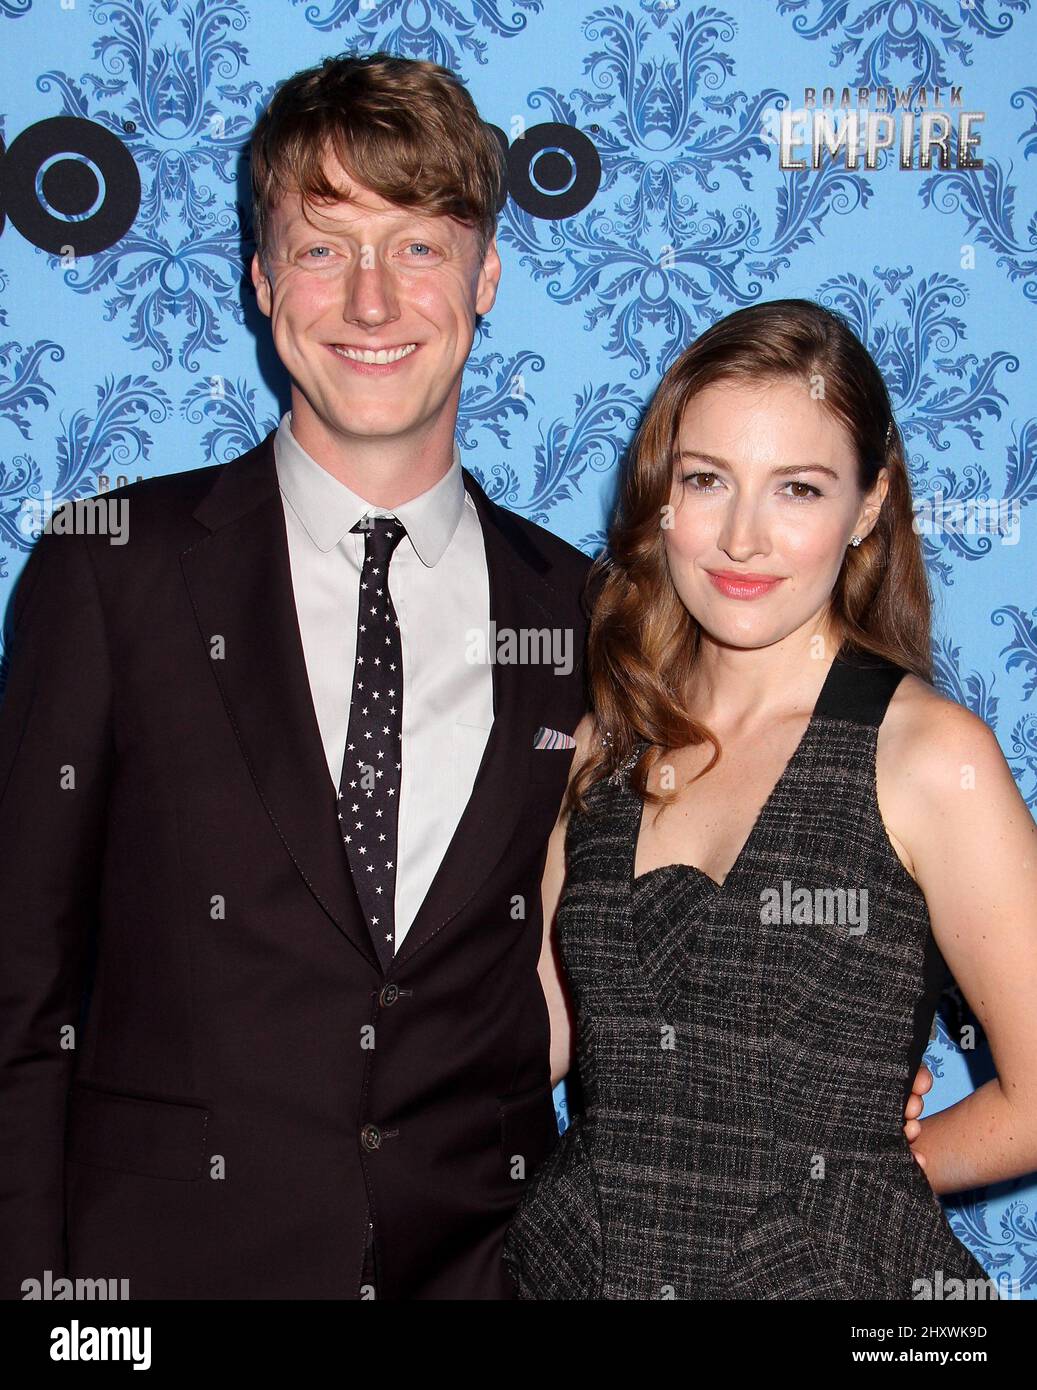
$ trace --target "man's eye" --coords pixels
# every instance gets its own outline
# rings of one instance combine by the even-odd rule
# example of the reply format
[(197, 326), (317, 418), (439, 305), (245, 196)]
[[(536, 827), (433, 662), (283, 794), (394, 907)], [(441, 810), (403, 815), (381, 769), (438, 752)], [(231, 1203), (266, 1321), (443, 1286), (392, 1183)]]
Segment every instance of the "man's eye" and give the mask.
[[(415, 242), (408, 244), (408, 251), (416, 247), (421, 248), (431, 254), (433, 249), (428, 244)], [(427, 258), (425, 257), (417, 257), (420, 258)]]
[(323, 252), (328, 254), (326, 255), (314, 257), (319, 260), (327, 259), (331, 252), (331, 248), (324, 246), (316, 246), (308, 249), (307, 254), (306, 252), (307, 257), (313, 257), (315, 252)]

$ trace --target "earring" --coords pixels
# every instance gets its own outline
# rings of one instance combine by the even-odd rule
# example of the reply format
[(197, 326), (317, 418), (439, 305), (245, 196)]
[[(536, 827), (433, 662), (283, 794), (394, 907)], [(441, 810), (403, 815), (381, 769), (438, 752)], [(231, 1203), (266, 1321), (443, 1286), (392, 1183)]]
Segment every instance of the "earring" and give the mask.
[(854, 534), (851, 538), (850, 545), (854, 547), (858, 547), (861, 543), (863, 538), (859, 535)]

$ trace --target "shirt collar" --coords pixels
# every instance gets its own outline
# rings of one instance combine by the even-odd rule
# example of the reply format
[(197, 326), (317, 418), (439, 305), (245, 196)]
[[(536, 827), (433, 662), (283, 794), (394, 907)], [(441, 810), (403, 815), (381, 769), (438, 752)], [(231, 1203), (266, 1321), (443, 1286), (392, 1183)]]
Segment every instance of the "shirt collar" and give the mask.
[(434, 566), (443, 555), (460, 521), (466, 499), (458, 444), (455, 439), (452, 465), (445, 475), (424, 492), (387, 512), (355, 493), (314, 460), (300, 445), (291, 431), (291, 410), (282, 416), (273, 441), (279, 487), (318, 549), (327, 552), (334, 548), (366, 513), (395, 515), (402, 522), (418, 556), (426, 566)]

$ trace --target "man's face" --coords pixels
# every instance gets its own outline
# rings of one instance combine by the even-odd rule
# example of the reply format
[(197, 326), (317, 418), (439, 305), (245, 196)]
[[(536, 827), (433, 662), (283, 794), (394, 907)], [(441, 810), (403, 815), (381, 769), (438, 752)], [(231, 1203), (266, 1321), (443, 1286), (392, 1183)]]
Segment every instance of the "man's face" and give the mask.
[(440, 433), (452, 442), (463, 368), (473, 341), (476, 317), (493, 307), (501, 268), (494, 238), (480, 259), (477, 232), (449, 217), (425, 215), (391, 204), (351, 178), (335, 160), (327, 168), (336, 186), (350, 190), (350, 199), (304, 211), (296, 191), (271, 208), (268, 224), (269, 278), (256, 255), (251, 270), (260, 308), (270, 317), (275, 347), (292, 379), (293, 426), (311, 439), (408, 439), (423, 445)]

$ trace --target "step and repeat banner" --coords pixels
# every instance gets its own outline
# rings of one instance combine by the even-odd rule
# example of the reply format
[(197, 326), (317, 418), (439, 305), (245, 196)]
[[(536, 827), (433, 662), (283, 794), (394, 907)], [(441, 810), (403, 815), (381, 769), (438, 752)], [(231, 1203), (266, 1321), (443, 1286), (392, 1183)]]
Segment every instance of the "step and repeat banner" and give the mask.
[[(1037, 0), (731, 0), (702, 5), (683, 0), (451, 0), (0, 0), (0, 604), (4, 605), (35, 538), (56, 506), (129, 481), (226, 460), (254, 446), (288, 407), (287, 387), (246, 272), (252, 250), (246, 146), (251, 127), (279, 80), (334, 53), (385, 50), (453, 68), (509, 147), (508, 197), (498, 220), (503, 273), (497, 304), (482, 324), (466, 371), (457, 432), (463, 460), (493, 498), (595, 555), (603, 546), (620, 460), (656, 384), (681, 350), (721, 315), (768, 298), (809, 297), (844, 313), (882, 368), (907, 445), (920, 531), (936, 597), (937, 684), (993, 727), (1028, 806), (1037, 804), (1037, 415)], [(1017, 1297), (1037, 1298), (1037, 1176), (944, 1200), (955, 1233)], [(926, 1112), (954, 1102), (994, 1074), (967, 1002), (948, 992), (925, 1057), (936, 1079)], [(564, 1085), (556, 1094), (560, 1126), (566, 1123)]]

